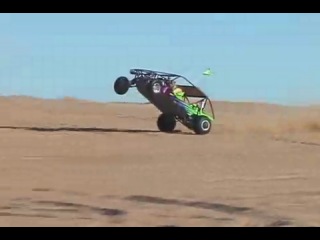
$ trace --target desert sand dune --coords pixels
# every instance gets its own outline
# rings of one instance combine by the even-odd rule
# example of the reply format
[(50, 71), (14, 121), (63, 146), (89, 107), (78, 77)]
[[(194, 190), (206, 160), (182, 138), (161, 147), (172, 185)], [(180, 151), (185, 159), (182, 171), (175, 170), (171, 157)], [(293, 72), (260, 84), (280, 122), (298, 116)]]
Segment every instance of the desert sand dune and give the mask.
[(159, 113), (151, 104), (98, 103), (70, 98), (58, 100), (49, 100), (15, 96), (11, 97), (0, 97), (0, 226), (320, 226), (320, 119), (320, 108), (316, 106), (310, 107), (289, 107), (257, 103), (243, 103), (213, 102), (217, 119), (210, 134), (203, 136), (197, 136), (179, 124), (174, 134), (159, 133), (156, 127), (156, 120)]

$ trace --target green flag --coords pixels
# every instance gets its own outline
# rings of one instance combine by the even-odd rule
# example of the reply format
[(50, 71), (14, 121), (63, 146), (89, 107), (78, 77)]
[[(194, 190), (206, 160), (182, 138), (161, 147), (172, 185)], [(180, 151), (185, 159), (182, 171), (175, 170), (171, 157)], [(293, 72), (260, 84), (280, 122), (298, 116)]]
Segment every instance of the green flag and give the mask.
[(207, 76), (211, 76), (213, 73), (209, 67), (208, 69), (203, 72), (203, 75)]

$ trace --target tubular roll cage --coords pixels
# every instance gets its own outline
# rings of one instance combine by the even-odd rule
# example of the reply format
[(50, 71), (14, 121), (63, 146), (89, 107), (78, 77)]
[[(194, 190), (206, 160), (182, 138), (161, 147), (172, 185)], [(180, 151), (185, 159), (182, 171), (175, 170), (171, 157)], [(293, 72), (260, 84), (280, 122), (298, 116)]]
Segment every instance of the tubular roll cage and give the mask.
[(154, 79), (152, 80), (170, 81), (174, 81), (179, 78), (183, 79), (191, 85), (192, 86), (184, 85), (176, 85), (184, 91), (187, 97), (202, 98), (204, 98), (201, 100), (197, 102), (200, 103), (201, 101), (201, 109), (204, 109), (209, 102), (209, 104), (213, 119), (214, 118), (215, 118), (214, 112), (211, 101), (210, 100), (208, 96), (185, 77), (181, 75), (176, 74), (157, 71), (144, 69), (131, 69), (129, 74), (135, 75), (135, 79), (143, 78)]

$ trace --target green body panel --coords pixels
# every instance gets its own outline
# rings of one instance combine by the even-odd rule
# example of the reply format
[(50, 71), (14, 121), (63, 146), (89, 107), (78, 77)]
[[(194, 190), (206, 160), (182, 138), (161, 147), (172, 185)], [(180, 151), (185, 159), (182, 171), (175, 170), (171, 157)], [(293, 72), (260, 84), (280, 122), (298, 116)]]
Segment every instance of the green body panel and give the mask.
[[(197, 104), (194, 104), (190, 103), (192, 104), (188, 104), (187, 103), (188, 107), (186, 107), (186, 112), (187, 110), (188, 115), (193, 116), (191, 115), (202, 116), (209, 118), (212, 122), (214, 119), (215, 118), (208, 113), (200, 108)], [(185, 102), (185, 93), (181, 92), (180, 92), (172, 94), (176, 97), (176, 98), (183, 102)]]
[(201, 109), (197, 104), (189, 104), (189, 107), (186, 108), (187, 113), (190, 115), (203, 116), (208, 118), (212, 121), (214, 120), (213, 116), (212, 116), (208, 113), (206, 111), (202, 110)]

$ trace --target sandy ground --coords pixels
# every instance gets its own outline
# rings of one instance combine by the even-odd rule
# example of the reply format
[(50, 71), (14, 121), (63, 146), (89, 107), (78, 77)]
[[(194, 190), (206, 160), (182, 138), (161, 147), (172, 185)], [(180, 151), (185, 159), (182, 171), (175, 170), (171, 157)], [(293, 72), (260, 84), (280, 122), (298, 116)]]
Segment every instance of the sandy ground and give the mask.
[(182, 131), (172, 134), (158, 133), (156, 126), (156, 119), (159, 113), (151, 104), (103, 104), (70, 99), (56, 100), (43, 100), (24, 97), (0, 97), (0, 226), (320, 226), (320, 107), (301, 108), (251, 103), (232, 103), (222, 102), (214, 103), (217, 119), (211, 134), (198, 137), (181, 125), (176, 128)]

